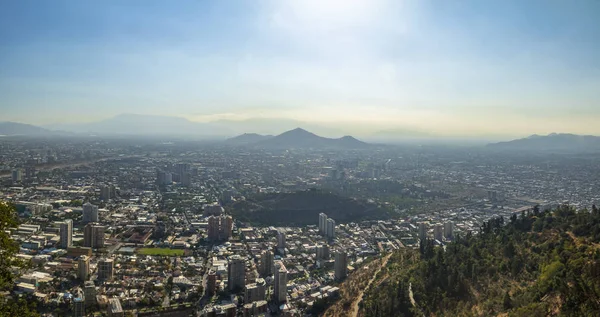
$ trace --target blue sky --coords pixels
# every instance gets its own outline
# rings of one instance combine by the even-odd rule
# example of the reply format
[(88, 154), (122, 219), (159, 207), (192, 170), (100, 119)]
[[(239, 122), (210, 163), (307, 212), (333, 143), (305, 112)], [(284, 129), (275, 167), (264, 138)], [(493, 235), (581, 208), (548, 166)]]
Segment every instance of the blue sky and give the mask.
[(452, 135), (485, 135), (566, 132), (600, 134), (600, 1), (484, 1), (318, 0), (196, 1), (35, 1), (19, 0), (0, 3), (0, 119), (40, 124), (93, 121), (124, 113), (136, 113), (179, 116), (198, 121), (225, 119), (240, 120), (251, 118), (287, 118), (367, 132), (382, 129), (408, 129)]

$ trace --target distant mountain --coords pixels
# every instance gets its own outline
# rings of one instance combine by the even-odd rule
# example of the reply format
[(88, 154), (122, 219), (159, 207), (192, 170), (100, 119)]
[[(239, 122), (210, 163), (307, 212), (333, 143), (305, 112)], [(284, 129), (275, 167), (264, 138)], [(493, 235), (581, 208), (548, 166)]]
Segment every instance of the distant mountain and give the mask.
[(333, 127), (326, 127), (316, 124), (296, 120), (280, 118), (249, 118), (251, 119), (239, 120), (217, 120), (210, 123), (216, 126), (222, 127), (233, 132), (232, 135), (241, 134), (245, 132), (251, 131), (258, 134), (267, 135), (273, 135), (281, 132), (282, 131), (288, 131), (300, 126), (317, 134), (325, 136), (335, 136), (344, 135), (344, 131), (338, 129)]
[(588, 135), (580, 135), (560, 133), (553, 133), (546, 136), (534, 135), (525, 138), (504, 142), (488, 144), (488, 147), (498, 149), (508, 149), (545, 151), (545, 150), (568, 151), (600, 151), (600, 137)]
[(224, 142), (230, 145), (245, 145), (252, 144), (269, 139), (274, 137), (271, 135), (264, 135), (253, 133), (244, 133), (244, 134), (231, 138), (228, 139)]
[(14, 122), (0, 122), (0, 135), (44, 135), (53, 133), (52, 131), (33, 125)]
[(161, 116), (133, 114), (123, 114), (100, 121), (76, 124), (62, 124), (58, 126), (49, 126), (53, 128), (59, 127), (63, 130), (79, 133), (106, 135), (151, 135), (186, 136), (191, 137), (214, 136), (222, 136), (231, 135), (232, 133), (222, 126), (206, 123), (194, 122), (181, 117)]
[(296, 129), (288, 131), (274, 137), (254, 143), (258, 146), (268, 148), (302, 148), (325, 149), (357, 149), (369, 147), (369, 144), (358, 140), (350, 136), (345, 136), (341, 138), (325, 138), (297, 127)]
[(338, 223), (346, 223), (367, 220), (376, 220), (389, 219), (390, 216), (387, 211), (374, 204), (361, 200), (341, 196), (321, 190), (309, 190), (286, 193), (260, 194), (250, 197), (246, 200), (236, 202), (227, 209), (238, 220), (255, 224), (268, 225), (302, 226), (316, 223), (314, 219), (318, 217), (319, 213), (324, 212)]

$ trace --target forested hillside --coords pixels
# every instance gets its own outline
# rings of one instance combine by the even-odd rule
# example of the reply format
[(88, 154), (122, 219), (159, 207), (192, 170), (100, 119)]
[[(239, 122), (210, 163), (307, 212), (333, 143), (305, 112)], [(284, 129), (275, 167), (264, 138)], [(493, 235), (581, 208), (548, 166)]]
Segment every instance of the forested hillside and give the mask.
[(556, 210), (541, 212), (537, 209), (527, 214), (515, 215), (506, 221), (501, 218), (484, 223), (479, 234), (459, 237), (444, 249), (433, 247), (432, 241), (422, 243), (419, 250), (402, 250), (394, 254), (365, 295), (361, 304), (359, 316), (573, 316), (600, 316), (600, 212), (594, 207), (592, 211), (577, 211), (566, 205)]

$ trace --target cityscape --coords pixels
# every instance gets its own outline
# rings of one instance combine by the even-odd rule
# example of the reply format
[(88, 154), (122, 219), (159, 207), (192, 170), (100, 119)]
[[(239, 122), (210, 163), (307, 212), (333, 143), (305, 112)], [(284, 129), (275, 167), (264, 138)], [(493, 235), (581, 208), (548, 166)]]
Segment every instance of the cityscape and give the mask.
[[(264, 315), (303, 316), (339, 298), (341, 282), (372, 260), (396, 250), (419, 248), (420, 241), (431, 239), (441, 247), (458, 236), (478, 233), (483, 222), (500, 216), (506, 219), (534, 208), (550, 209), (565, 203), (585, 209), (600, 202), (599, 174), (596, 155), (532, 155), (486, 148), (449, 148), (406, 146), (384, 146), (353, 150), (270, 149), (219, 142), (132, 140), (101, 138), (62, 138), (46, 139), (16, 137), (0, 139), (3, 176), (0, 200), (13, 204), (23, 222), (10, 230), (10, 237), (20, 244), (19, 258), (33, 263), (15, 282), (14, 296), (34, 296), (47, 316), (57, 313), (73, 316), (105, 315), (170, 316), (259, 316)], [(283, 223), (275, 213), (296, 213)], [(272, 198), (274, 210), (260, 202)]]
[(4, 0), (0, 2), (0, 317), (600, 317), (600, 35), (600, 0), (563, 1), (326, 0), (178, 0), (76, 1)]

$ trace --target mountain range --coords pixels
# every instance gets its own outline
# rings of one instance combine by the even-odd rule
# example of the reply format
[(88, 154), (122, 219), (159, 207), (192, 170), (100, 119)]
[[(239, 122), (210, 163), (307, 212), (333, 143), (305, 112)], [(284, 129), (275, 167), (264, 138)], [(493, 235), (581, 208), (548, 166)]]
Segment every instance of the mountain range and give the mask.
[(526, 138), (518, 139), (510, 141), (488, 144), (488, 147), (493, 149), (520, 150), (551, 151), (600, 151), (600, 137), (589, 135), (580, 135), (564, 133), (553, 133), (544, 136), (540, 135), (533, 135)]
[(0, 135), (45, 135), (55, 132), (50, 130), (40, 127), (28, 124), (13, 122), (0, 122)]
[(355, 138), (350, 136), (346, 136), (339, 138), (328, 138), (320, 136), (300, 128), (297, 128), (275, 136), (255, 134), (245, 134), (226, 140), (225, 142), (232, 145), (243, 145), (274, 149), (293, 148), (331, 149), (360, 149), (369, 147), (370, 144), (360, 141)]

